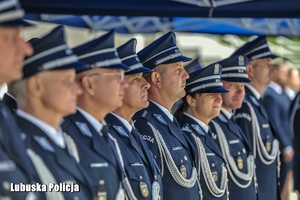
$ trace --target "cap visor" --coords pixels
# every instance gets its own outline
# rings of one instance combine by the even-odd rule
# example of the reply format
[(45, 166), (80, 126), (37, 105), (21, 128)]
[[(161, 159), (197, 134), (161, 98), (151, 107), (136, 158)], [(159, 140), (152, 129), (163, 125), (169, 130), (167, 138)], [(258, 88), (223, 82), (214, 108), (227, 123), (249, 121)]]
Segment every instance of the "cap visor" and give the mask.
[(102, 67), (100, 68), (106, 68), (115, 69), (119, 69), (128, 70), (129, 68), (127, 65), (123, 64), (115, 64), (117, 65), (113, 65)]
[(10, 27), (21, 26), (26, 27), (35, 26), (35, 25), (26, 21), (22, 19), (16, 19), (18, 20), (8, 21), (9, 22), (0, 23), (0, 26), (5, 26)]
[(251, 82), (248, 78), (222, 78), (221, 76), (221, 80), (223, 80), (233, 82), (248, 82), (246, 83)]
[(174, 63), (182, 61), (185, 62), (190, 61), (193, 59), (185, 56), (180, 56), (178, 57), (177, 57), (171, 60), (169, 60), (161, 64), (167, 64)]

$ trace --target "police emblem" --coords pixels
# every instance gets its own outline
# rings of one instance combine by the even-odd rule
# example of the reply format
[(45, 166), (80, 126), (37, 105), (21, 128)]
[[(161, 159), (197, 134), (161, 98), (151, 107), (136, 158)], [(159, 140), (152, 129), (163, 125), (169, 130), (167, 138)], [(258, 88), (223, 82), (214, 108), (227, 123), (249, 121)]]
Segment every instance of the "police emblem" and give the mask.
[(140, 182), (140, 185), (139, 183), (141, 193), (144, 198), (148, 197), (149, 193), (148, 187), (146, 183), (144, 182)]
[(242, 55), (238, 57), (238, 61), (239, 65), (244, 65), (245, 64), (244, 59), (244, 57)]
[(166, 124), (167, 126), (167, 123), (163, 117), (159, 114), (153, 114), (158, 121), (163, 124)]
[(137, 52), (136, 51), (137, 40), (134, 40), (133, 43), (133, 52)]
[(237, 166), (239, 170), (240, 168), (240, 171), (243, 167), (243, 160), (241, 156), (238, 156), (237, 159)]
[(185, 178), (187, 178), (187, 176), (186, 167), (183, 165), (180, 166), (180, 171), (181, 175)]
[(160, 193), (159, 195), (160, 189), (160, 184), (156, 181), (155, 180), (152, 184), (152, 200), (160, 200)]
[(214, 69), (214, 74), (219, 74), (219, 64), (215, 64)]
[(205, 135), (203, 131), (202, 130), (199, 125), (191, 124), (191, 126), (195, 129), (197, 133), (201, 135)]
[(216, 182), (218, 179), (218, 172), (214, 169), (212, 170), (211, 171), (213, 180)]
[(271, 142), (268, 140), (267, 139), (265, 146), (267, 151), (270, 152), (271, 148)]

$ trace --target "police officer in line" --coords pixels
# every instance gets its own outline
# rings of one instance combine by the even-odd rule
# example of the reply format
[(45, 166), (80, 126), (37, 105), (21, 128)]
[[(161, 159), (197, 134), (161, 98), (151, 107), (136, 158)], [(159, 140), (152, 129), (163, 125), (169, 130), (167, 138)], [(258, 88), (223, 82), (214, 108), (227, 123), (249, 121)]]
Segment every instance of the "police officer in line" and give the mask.
[(142, 139), (142, 137), (135, 128), (131, 119), (135, 112), (143, 108), (145, 108), (149, 105), (147, 91), (151, 85), (142, 77), (143, 73), (149, 73), (151, 70), (142, 66), (135, 52), (137, 40), (136, 39), (132, 39), (117, 48), (118, 53), (123, 63), (129, 66), (129, 70), (126, 71), (125, 78), (128, 83), (129, 87), (124, 90), (123, 105), (112, 112), (105, 117), (105, 121), (110, 124), (109, 132), (114, 137), (115, 137), (118, 143), (122, 154), (126, 176), (125, 182), (127, 191), (127, 195), (130, 200), (137, 199), (141, 199), (158, 200), (163, 198), (162, 189), (162, 182), (160, 172), (154, 159), (152, 154), (149, 150), (147, 142)]
[(65, 42), (63, 26), (59, 26), (40, 39), (34, 38), (29, 41), (34, 49), (34, 54), (24, 60), (23, 75), (23, 79), (12, 84), (12, 90), (18, 102), (18, 108), (16, 112), (16, 120), (20, 129), (26, 136), (28, 148), (26, 150), (40, 178), (40, 183), (45, 184), (53, 183), (58, 184), (70, 184), (74, 192), (65, 191), (53, 192), (48, 188), (46, 195), (47, 199), (93, 199), (91, 188), (90, 181), (72, 155), (75, 150), (74, 140), (60, 129), (60, 124), (62, 117), (76, 111), (76, 96), (82, 92), (75, 81), (76, 74), (74, 68), (78, 58), (68, 47)]
[(122, 105), (122, 101), (124, 94), (124, 89), (129, 86), (124, 78), (124, 70), (128, 69), (128, 66), (122, 64), (120, 59), (114, 46), (114, 33), (112, 31), (98, 38), (83, 44), (73, 49), (74, 53), (77, 54), (80, 60), (88, 64), (85, 70), (78, 71), (77, 77), (77, 81), (83, 91), (81, 95), (78, 96), (76, 113), (65, 118), (62, 127), (65, 132), (69, 133), (76, 143), (78, 150), (79, 163), (86, 171), (92, 180), (93, 190), (98, 199), (116, 200), (123, 200), (125, 197), (123, 183), (123, 169), (120, 156), (121, 155), (114, 138), (109, 136), (104, 118), (108, 113), (114, 110)]
[(246, 67), (248, 63), (247, 57), (240, 55), (235, 55), (218, 62), (223, 67), (221, 77), (221, 81), (225, 89), (229, 91), (228, 93), (223, 93), (221, 94), (223, 101), (220, 115), (213, 119), (213, 122), (210, 123), (210, 127), (212, 128), (213, 132), (217, 134), (218, 142), (225, 160), (226, 160), (228, 173), (228, 187), (230, 200), (253, 200), (257, 199), (257, 186), (256, 182), (254, 158), (252, 154), (252, 149), (250, 144), (244, 133), (242, 131), (233, 118), (233, 110), (241, 107), (245, 93), (245, 83), (251, 82), (250, 81), (246, 72)]
[(293, 185), (294, 190), (296, 190), (299, 196), (300, 188), (300, 169), (299, 171), (300, 165), (300, 139), (300, 122), (299, 124), (300, 118), (300, 92), (298, 92), (292, 102), (290, 108), (290, 128), (293, 141), (294, 153), (295, 151), (293, 162)]
[(227, 180), (227, 172), (221, 150), (220, 149), (216, 142), (217, 138), (208, 125), (213, 118), (219, 115), (222, 102), (221, 93), (229, 92), (223, 88), (220, 79), (220, 75), (222, 70), (222, 66), (216, 63), (201, 69), (197, 70), (190, 74), (190, 77), (187, 81), (186, 89), (186, 95), (183, 99), (183, 103), (177, 110), (174, 115), (177, 117), (182, 128), (187, 137), (192, 141), (195, 147), (197, 147), (196, 161), (198, 176), (198, 180), (202, 190), (203, 199), (211, 200), (216, 199), (221, 199), (225, 200), (228, 199)]
[(278, 139), (280, 143), (280, 152), (281, 150), (280, 159), (280, 174), (279, 178), (280, 186), (281, 199), (285, 200), (289, 199), (292, 179), (292, 163), (294, 152), (292, 145), (292, 138), (290, 130), (289, 112), (291, 101), (287, 96), (283, 90), (288, 77), (288, 66), (283, 63), (274, 63), (272, 73), (271, 82), (268, 86), (263, 93), (263, 103), (267, 113), (274, 127), (278, 134)]
[(233, 55), (245, 55), (249, 60), (246, 70), (248, 77), (251, 82), (245, 85), (245, 97), (241, 108), (236, 110), (235, 115), (236, 122), (240, 127), (250, 143), (252, 148), (256, 166), (256, 172), (258, 187), (258, 199), (270, 199), (274, 200), (278, 198), (278, 182), (277, 178), (278, 176), (277, 159), (279, 148), (279, 144), (274, 131), (272, 124), (261, 101), (261, 95), (266, 86), (271, 82), (272, 58), (276, 57), (270, 50), (268, 46), (266, 36), (260, 36), (255, 39), (247, 43), (236, 51)]
[[(13, 183), (32, 183), (39, 182), (39, 179), (27, 154), (25, 144), (22, 140), (21, 133), (17, 126), (13, 116), (8, 107), (2, 102), (0, 102), (0, 199), (42, 199), (42, 194), (34, 194), (30, 192), (11, 192), (10, 184)], [(21, 78), (22, 76), (22, 68), (24, 57), (32, 55), (32, 49), (20, 36), (22, 27), (31, 25), (21, 19), (24, 14), (24, 10), (21, 9), (18, 1), (8, 0), (6, 1), (0, 1), (0, 44), (1, 42), (0, 51), (0, 85), (6, 83), (8, 84)]]
[[(201, 68), (202, 68), (202, 63), (201, 65), (200, 60), (201, 59), (197, 58), (195, 59), (190, 62), (184, 67), (187, 73), (189, 74)], [(177, 109), (182, 103), (182, 99), (181, 99), (177, 101), (176, 101), (172, 107), (171, 109), (171, 113), (174, 113)]]
[(186, 79), (189, 77), (184, 68), (183, 62), (191, 60), (184, 56), (176, 45), (176, 37), (174, 32), (168, 32), (147, 46), (138, 53), (138, 57), (144, 66), (154, 71), (144, 75), (145, 79), (150, 83), (150, 87), (148, 91), (149, 106), (136, 113), (133, 118), (135, 121), (134, 125), (139, 131), (143, 135), (143, 139), (147, 141), (161, 172), (163, 179), (163, 195), (164, 199), (180, 200), (183, 199), (200, 199), (199, 188), (197, 182), (197, 174), (194, 155), (195, 151), (193, 146), (188, 139), (185, 138), (177, 121), (169, 111), (174, 103), (185, 95), (185, 91)]

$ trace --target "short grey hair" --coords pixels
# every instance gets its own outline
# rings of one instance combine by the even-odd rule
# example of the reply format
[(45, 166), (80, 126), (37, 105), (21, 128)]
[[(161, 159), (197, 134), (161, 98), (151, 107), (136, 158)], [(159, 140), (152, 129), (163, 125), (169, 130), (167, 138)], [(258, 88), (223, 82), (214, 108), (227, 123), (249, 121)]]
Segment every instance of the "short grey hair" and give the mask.
[(25, 80), (21, 80), (13, 82), (10, 84), (11, 90), (12, 95), (16, 98), (18, 102), (22, 102), (26, 100), (27, 96), (26, 84), (27, 80), (28, 79), (23, 79)]

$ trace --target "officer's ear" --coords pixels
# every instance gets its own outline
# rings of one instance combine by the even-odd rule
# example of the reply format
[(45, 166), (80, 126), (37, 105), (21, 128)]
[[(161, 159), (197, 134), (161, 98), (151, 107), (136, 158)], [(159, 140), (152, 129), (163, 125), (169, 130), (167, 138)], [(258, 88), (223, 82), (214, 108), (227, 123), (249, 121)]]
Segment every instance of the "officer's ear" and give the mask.
[(247, 73), (249, 77), (253, 77), (254, 65), (255, 64), (254, 61), (250, 61), (246, 67), (246, 73)]
[(31, 96), (35, 97), (39, 97), (41, 95), (43, 86), (41, 85), (43, 85), (42, 80), (38, 75), (34, 75), (34, 76), (29, 77), (26, 82), (26, 87), (27, 93)]
[(153, 71), (150, 75), (151, 86), (152, 85), (153, 85), (159, 88), (161, 88), (161, 78), (162, 78), (160, 73), (156, 71)]
[(96, 95), (95, 94), (95, 88), (96, 86), (93, 81), (91, 76), (85, 75), (86, 76), (82, 76), (79, 81), (79, 85), (81, 86), (82, 90), (92, 96)]
[(186, 103), (187, 101), (188, 105), (194, 108), (196, 105), (196, 104), (195, 100), (196, 102), (195, 98), (194, 98), (190, 95), (188, 95), (184, 98), (186, 98)]

